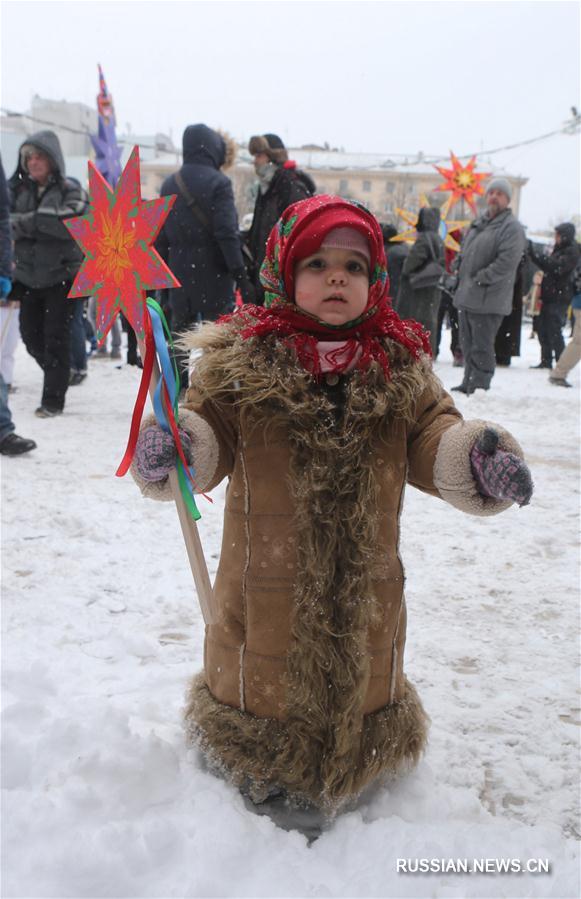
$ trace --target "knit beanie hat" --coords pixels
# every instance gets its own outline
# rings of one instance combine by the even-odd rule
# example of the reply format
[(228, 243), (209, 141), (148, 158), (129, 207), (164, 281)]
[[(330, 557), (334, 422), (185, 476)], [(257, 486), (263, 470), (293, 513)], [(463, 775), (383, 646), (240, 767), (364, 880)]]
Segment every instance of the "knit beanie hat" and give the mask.
[(283, 142), (279, 136), (275, 134), (268, 133), (263, 135), (253, 136), (250, 139), (248, 149), (250, 154), (253, 155), (260, 153), (265, 153), (271, 161), (277, 164), (282, 164), (288, 160), (288, 154)]
[(494, 177), (488, 184), (486, 190), (487, 193), (494, 189), (498, 190), (502, 192), (507, 196), (510, 202), (512, 195), (512, 189), (510, 184), (506, 178), (500, 177)]
[(371, 260), (369, 241), (363, 234), (351, 227), (337, 227), (328, 232), (321, 244), (321, 248), (334, 248), (357, 252), (364, 256), (369, 264)]

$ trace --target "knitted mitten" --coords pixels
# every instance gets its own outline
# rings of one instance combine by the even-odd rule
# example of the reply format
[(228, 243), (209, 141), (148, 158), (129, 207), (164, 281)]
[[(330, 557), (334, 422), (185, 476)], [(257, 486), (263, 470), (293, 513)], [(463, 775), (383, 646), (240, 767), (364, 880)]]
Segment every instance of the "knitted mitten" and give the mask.
[[(151, 426), (143, 429), (140, 433), (137, 441), (134, 458), (136, 467), (139, 474), (144, 480), (153, 482), (163, 480), (175, 466), (177, 453), (173, 437), (170, 433), (167, 433), (158, 426)], [(186, 458), (190, 462), (192, 455), (192, 441), (188, 434), (180, 428), (179, 433)]]
[(533, 491), (533, 485), (531, 473), (525, 462), (512, 453), (498, 449), (499, 436), (495, 430), (488, 428), (470, 450), (470, 457), (472, 472), (479, 491), (482, 495), (500, 500), (509, 500), (523, 506), (529, 504)]

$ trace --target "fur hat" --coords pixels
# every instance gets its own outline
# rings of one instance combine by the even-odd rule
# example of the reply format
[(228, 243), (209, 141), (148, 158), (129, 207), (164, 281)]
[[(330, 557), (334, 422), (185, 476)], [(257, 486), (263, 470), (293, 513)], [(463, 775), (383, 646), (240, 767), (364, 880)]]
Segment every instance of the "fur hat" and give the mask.
[(498, 190), (502, 192), (507, 196), (510, 202), (512, 195), (512, 189), (510, 184), (506, 178), (500, 177), (495, 177), (487, 184), (486, 193), (494, 189)]
[(283, 142), (279, 136), (274, 134), (263, 134), (265, 135), (253, 136), (251, 137), (248, 148), (251, 155), (255, 155), (259, 153), (265, 153), (269, 158), (273, 162), (280, 165), (288, 160), (288, 154)]

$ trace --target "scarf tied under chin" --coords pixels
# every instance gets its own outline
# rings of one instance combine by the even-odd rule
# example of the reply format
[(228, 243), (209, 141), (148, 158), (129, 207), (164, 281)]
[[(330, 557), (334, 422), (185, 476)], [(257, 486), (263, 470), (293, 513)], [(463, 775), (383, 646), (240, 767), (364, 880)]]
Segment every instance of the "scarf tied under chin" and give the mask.
[[(265, 291), (265, 307), (246, 305), (231, 314), (223, 316), (217, 321), (221, 325), (236, 320), (242, 339), (261, 338), (274, 335), (283, 343), (293, 348), (301, 365), (316, 378), (330, 372), (341, 374), (356, 370), (365, 372), (373, 362), (379, 364), (387, 380), (391, 377), (390, 362), (385, 339), (389, 338), (407, 349), (416, 362), (425, 354), (430, 354), (429, 336), (418, 322), (400, 319), (391, 306), (382, 231), (376, 219), (361, 204), (328, 196), (315, 196), (294, 204), (287, 208), (271, 232), (267, 242), (265, 259), (260, 274)], [(353, 227), (366, 237), (370, 250), (370, 283), (367, 307), (358, 318), (340, 325), (329, 325), (298, 307), (290, 300), (294, 295), (294, 268), (297, 261), (318, 251), (327, 233), (337, 227)]]

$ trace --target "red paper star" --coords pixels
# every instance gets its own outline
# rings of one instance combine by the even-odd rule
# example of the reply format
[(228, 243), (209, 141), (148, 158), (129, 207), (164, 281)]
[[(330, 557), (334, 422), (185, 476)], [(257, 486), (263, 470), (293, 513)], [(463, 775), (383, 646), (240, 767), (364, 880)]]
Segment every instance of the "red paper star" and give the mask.
[(436, 191), (453, 191), (448, 204), (449, 209), (460, 199), (465, 199), (472, 210), (476, 214), (474, 195), (484, 195), (484, 188), (481, 182), (487, 179), (491, 173), (480, 173), (474, 172), (477, 156), (473, 156), (466, 166), (463, 166), (453, 152), (451, 152), (452, 169), (447, 169), (437, 166), (433, 167), (446, 179), (445, 183), (435, 188)]
[(69, 297), (76, 298), (93, 295), (97, 302), (96, 324), (98, 341), (102, 344), (118, 313), (122, 311), (140, 339), (144, 336), (144, 310), (146, 291), (181, 286), (152, 245), (176, 199), (174, 195), (151, 201), (142, 201), (140, 188), (139, 150), (135, 146), (114, 191), (93, 164), (89, 161), (89, 210), (87, 214), (67, 221), (66, 226), (86, 256), (73, 283)]

